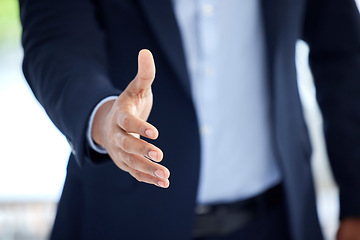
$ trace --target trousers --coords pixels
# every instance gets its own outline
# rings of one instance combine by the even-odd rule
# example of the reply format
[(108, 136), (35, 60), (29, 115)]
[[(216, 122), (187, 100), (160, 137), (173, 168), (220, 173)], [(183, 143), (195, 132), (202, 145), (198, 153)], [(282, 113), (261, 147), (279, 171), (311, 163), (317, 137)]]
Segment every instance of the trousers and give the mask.
[(290, 240), (292, 239), (290, 234), (287, 214), (286, 210), (285, 203), (282, 203), (270, 209), (263, 209), (259, 214), (256, 219), (251, 222), (242, 228), (236, 231), (226, 235), (201, 237), (193, 238), (193, 240)]

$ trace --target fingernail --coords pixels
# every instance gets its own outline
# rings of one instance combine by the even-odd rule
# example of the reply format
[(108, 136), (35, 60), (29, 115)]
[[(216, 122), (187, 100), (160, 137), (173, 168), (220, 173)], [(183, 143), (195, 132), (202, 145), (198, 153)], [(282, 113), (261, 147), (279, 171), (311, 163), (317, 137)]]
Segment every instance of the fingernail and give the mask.
[(146, 136), (150, 137), (154, 137), (154, 135), (153, 131), (148, 129), (148, 130), (145, 131)]
[(165, 183), (161, 181), (159, 181), (158, 184), (158, 186), (165, 188)]
[(149, 157), (153, 160), (157, 160), (158, 154), (156, 151), (150, 151), (149, 153)]
[(155, 173), (156, 176), (161, 178), (165, 178), (165, 175), (163, 171), (161, 170), (156, 170)]

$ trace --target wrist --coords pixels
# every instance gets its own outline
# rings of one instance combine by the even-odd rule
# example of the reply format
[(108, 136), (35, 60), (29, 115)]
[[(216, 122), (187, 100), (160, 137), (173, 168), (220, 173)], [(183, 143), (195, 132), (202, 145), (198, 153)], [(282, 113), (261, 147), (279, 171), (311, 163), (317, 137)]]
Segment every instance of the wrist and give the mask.
[(105, 148), (106, 142), (105, 144), (106, 136), (106, 130), (105, 132), (106, 125), (106, 121), (107, 117), (110, 112), (115, 100), (110, 100), (112, 101), (108, 101), (101, 105), (101, 106), (97, 111), (95, 114), (92, 126), (91, 137), (95, 143), (99, 145), (104, 148)]

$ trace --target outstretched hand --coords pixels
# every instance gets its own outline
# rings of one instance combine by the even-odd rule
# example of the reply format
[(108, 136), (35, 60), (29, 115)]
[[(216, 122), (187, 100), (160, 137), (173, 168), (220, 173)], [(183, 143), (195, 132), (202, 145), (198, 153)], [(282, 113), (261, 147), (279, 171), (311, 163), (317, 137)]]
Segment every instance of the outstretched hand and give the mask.
[(138, 72), (136, 76), (118, 98), (116, 101), (110, 101), (101, 106), (95, 115), (92, 130), (92, 137), (95, 142), (106, 149), (111, 158), (118, 167), (130, 174), (139, 181), (149, 183), (166, 189), (169, 185), (169, 179), (170, 173), (168, 169), (155, 162), (160, 162), (163, 158), (163, 154), (161, 150), (155, 146), (141, 139), (139, 135), (151, 139), (156, 139), (158, 136), (158, 130), (150, 124), (146, 122), (152, 109), (153, 97), (151, 87), (155, 77), (155, 66), (152, 54), (149, 50), (141, 50), (138, 57)]

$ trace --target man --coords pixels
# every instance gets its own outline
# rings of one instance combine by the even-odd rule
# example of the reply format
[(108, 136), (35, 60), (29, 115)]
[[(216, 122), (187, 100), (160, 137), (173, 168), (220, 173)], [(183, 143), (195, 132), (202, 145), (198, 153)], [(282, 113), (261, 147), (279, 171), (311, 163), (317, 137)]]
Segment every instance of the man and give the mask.
[[(322, 239), (317, 219), (310, 165), (310, 146), (297, 89), (294, 59), (295, 40), (303, 38), (311, 48), (310, 60), (317, 88), (317, 95), (324, 117), (326, 137), (330, 160), (340, 189), (341, 223), (338, 240), (359, 239), (360, 193), (359, 127), (360, 77), (360, 26), (358, 10), (352, 0), (336, 0), (218, 1), (153, 0), (95, 1), (84, 0), (38, 1), (20, 0), (24, 53), (24, 73), (33, 91), (55, 124), (66, 136), (72, 148), (66, 180), (51, 239), (310, 239)], [(147, 50), (141, 51), (137, 62), (135, 53), (144, 48), (150, 49), (154, 56)]]

